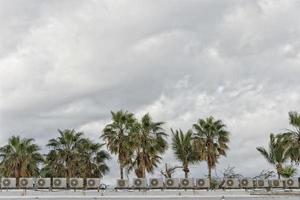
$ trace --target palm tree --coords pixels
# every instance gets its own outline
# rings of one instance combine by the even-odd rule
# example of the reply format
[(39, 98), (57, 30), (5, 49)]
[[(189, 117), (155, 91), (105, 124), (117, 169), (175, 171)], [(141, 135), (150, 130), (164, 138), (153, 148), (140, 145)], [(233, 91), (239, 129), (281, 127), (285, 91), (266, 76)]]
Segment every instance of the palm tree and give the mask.
[(78, 165), (80, 177), (85, 177), (83, 178), (92, 177), (103, 177), (108, 171), (109, 173), (109, 168), (106, 163), (106, 161), (110, 159), (110, 155), (105, 150), (101, 150), (104, 145), (104, 144), (97, 143), (93, 143), (91, 140), (87, 139), (83, 139), (78, 146), (78, 150), (79, 154), (78, 159)]
[(284, 135), (283, 134), (273, 135), (275, 134), (270, 134), (270, 137), (269, 146), (268, 150), (262, 147), (257, 147), (257, 149), (264, 157), (270, 164), (275, 165), (278, 177), (280, 180), (280, 176), (283, 169), (283, 165), (289, 158), (289, 148)]
[(194, 149), (193, 150), (192, 139), (192, 134), (193, 134), (191, 130), (187, 131), (185, 134), (181, 131), (183, 130), (178, 130), (174, 131), (171, 129), (172, 135), (173, 133), (172, 144), (172, 148), (177, 159), (181, 161), (182, 162), (183, 170), (185, 174), (185, 178), (188, 178), (189, 168), (189, 163), (193, 163), (197, 161), (197, 155)]
[(49, 153), (47, 157), (52, 157), (52, 159), (54, 155), (58, 157), (54, 158), (54, 162), (49, 162), (55, 164), (54, 166), (49, 166), (51, 169), (51, 171), (58, 171), (54, 169), (58, 166), (64, 166), (65, 172), (64, 176), (68, 178), (69, 178), (76, 175), (76, 161), (78, 154), (78, 148), (77, 148), (83, 137), (82, 138), (83, 133), (79, 132), (77, 132), (73, 129), (68, 129), (64, 130), (58, 130), (59, 134), (60, 134), (59, 137), (58, 137), (54, 139), (50, 139), (47, 145), (47, 146), (53, 150), (49, 152)]
[(284, 134), (288, 140), (290, 144), (291, 148), (290, 149), (290, 159), (298, 164), (300, 163), (300, 114), (296, 112), (289, 112), (289, 117), (290, 125), (292, 125), (293, 129), (289, 129), (287, 133)]
[(60, 154), (55, 150), (50, 150), (46, 156), (45, 163), (44, 167), (41, 170), (40, 175), (43, 177), (64, 177), (65, 175), (66, 170), (65, 163), (63, 159), (61, 159)]
[(205, 119), (199, 119), (197, 123), (192, 126), (195, 131), (194, 136), (194, 143), (196, 150), (198, 153), (198, 160), (204, 160), (207, 162), (208, 170), (208, 176), (210, 187), (211, 185), (211, 179), (212, 181), (211, 172), (212, 168), (215, 168), (217, 163), (220, 156), (226, 156), (226, 150), (230, 149), (228, 148), (229, 138), (229, 132), (225, 129), (226, 127), (224, 123), (220, 120), (216, 120), (211, 116)]
[(39, 152), (40, 149), (37, 144), (34, 143), (34, 139), (30, 138), (22, 138), (18, 136), (13, 136), (8, 140), (8, 144), (0, 148), (0, 170), (2, 175), (7, 176), (12, 176), (17, 178), (21, 177), (34, 176), (39, 173), (39, 167), (38, 169), (39, 164), (43, 162), (43, 156)]
[(118, 160), (120, 168), (120, 176), (122, 180), (124, 177), (124, 167), (128, 165), (130, 161), (132, 154), (132, 149), (129, 144), (129, 133), (131, 132), (133, 124), (137, 121), (136, 120), (133, 114), (126, 111), (124, 112), (121, 110), (117, 112), (111, 112), (112, 116), (112, 121), (111, 123), (106, 125), (101, 136), (106, 142), (108, 150), (113, 154), (115, 154), (118, 156)]
[(281, 175), (285, 178), (290, 178), (296, 175), (297, 171), (297, 169), (290, 165), (288, 166), (287, 166), (282, 169)]
[(145, 114), (142, 118), (140, 123), (135, 123), (134, 130), (130, 136), (133, 142), (133, 147), (135, 151), (135, 159), (133, 160), (132, 167), (134, 167), (137, 177), (141, 178), (145, 178), (147, 172), (153, 172), (154, 168), (157, 166), (161, 159), (160, 155), (164, 153), (168, 147), (166, 139), (167, 135), (162, 128), (163, 122), (154, 122), (149, 114)]

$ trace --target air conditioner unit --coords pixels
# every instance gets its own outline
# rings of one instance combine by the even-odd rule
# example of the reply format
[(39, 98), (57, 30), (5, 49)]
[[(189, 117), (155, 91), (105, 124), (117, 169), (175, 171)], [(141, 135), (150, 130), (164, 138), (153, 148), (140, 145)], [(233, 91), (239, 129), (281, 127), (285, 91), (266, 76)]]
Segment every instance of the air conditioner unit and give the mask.
[(300, 187), (299, 182), (297, 178), (289, 178), (291, 179), (287, 179), (283, 182), (285, 182), (285, 188), (299, 188)]
[(165, 180), (165, 184), (166, 188), (179, 188), (179, 179), (177, 178), (166, 178)]
[(33, 188), (33, 178), (19, 178), (19, 187), (22, 188)]
[(254, 186), (253, 180), (252, 179), (244, 178), (240, 180), (240, 187), (243, 188), (253, 188)]
[(269, 183), (268, 180), (262, 179), (258, 179), (260, 180), (256, 180), (256, 187), (259, 188), (268, 188), (269, 187)]
[(196, 187), (199, 188), (209, 188), (209, 180), (207, 179), (198, 178), (197, 180), (196, 178)]
[(69, 180), (69, 184), (70, 188), (78, 189), (79, 188), (83, 188), (83, 179), (81, 178), (70, 178)]
[(284, 186), (283, 181), (278, 179), (272, 179), (274, 180), (270, 180), (270, 186), (274, 188), (283, 188)]
[(118, 179), (117, 182), (117, 188), (128, 188), (129, 187), (129, 183), (127, 179)]
[(225, 179), (224, 186), (224, 188), (239, 188), (239, 183), (238, 179), (232, 178), (227, 178), (229, 179)]
[(159, 178), (151, 178), (149, 181), (150, 188), (163, 188), (163, 179)]
[(132, 180), (134, 181), (133, 182), (132, 187), (137, 188), (146, 188), (147, 186), (146, 179), (142, 178), (136, 178)]
[(4, 176), (1, 180), (1, 187), (4, 188), (8, 188), (6, 189), (11, 188), (16, 188), (16, 178), (4, 178)]
[(86, 186), (88, 189), (92, 189), (99, 188), (100, 186), (100, 179), (98, 178), (87, 178), (86, 181)]
[(181, 188), (194, 188), (195, 184), (194, 183), (194, 179), (192, 178), (183, 178), (181, 179), (180, 180), (180, 184)]
[(51, 184), (51, 179), (49, 178), (37, 178), (36, 181), (36, 187), (40, 189), (45, 188), (50, 188)]
[(52, 188), (66, 188), (66, 178), (53, 178), (52, 184)]

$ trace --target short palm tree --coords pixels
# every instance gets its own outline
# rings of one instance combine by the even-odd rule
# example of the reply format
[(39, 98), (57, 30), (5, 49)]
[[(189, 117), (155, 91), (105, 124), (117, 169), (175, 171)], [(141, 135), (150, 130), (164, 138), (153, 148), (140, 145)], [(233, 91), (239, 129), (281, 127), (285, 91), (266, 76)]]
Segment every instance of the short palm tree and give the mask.
[(291, 146), (290, 151), (290, 156), (291, 160), (298, 164), (300, 163), (300, 114), (296, 112), (289, 112), (289, 118), (290, 124), (293, 128), (288, 130), (288, 131), (285, 135), (289, 142)]
[(280, 180), (281, 173), (283, 169), (283, 165), (289, 158), (289, 148), (284, 135), (280, 134), (277, 135), (271, 134), (270, 135), (269, 147), (267, 151), (264, 147), (257, 147), (257, 149), (264, 157), (270, 164), (275, 165), (278, 177)]
[(106, 125), (101, 136), (101, 138), (103, 138), (106, 143), (108, 149), (112, 154), (116, 154), (118, 156), (118, 160), (120, 168), (120, 178), (123, 179), (124, 177), (124, 168), (131, 162), (132, 150), (131, 146), (129, 145), (130, 141), (129, 134), (132, 130), (133, 125), (136, 121), (133, 114), (126, 111), (125, 112), (121, 110), (117, 112), (111, 112), (112, 116), (112, 121), (111, 123)]
[(282, 177), (286, 178), (290, 178), (296, 175), (297, 171), (297, 169), (290, 165), (291, 166), (287, 166), (283, 168), (281, 173)]
[(76, 175), (76, 171), (77, 167), (76, 165), (76, 161), (78, 154), (78, 146), (82, 139), (83, 141), (83, 136), (82, 138), (83, 133), (79, 132), (77, 132), (73, 129), (68, 129), (64, 130), (58, 130), (59, 134), (59, 136), (58, 137), (54, 139), (50, 139), (47, 145), (51, 150), (49, 153), (48, 158), (51, 157), (56, 156), (58, 157), (54, 158), (54, 162), (49, 162), (56, 165), (48, 167), (51, 168), (51, 172), (56, 170), (52, 168), (55, 168), (61, 165), (64, 166), (65, 172), (64, 176), (68, 178)]
[(78, 146), (78, 150), (79, 154), (77, 158), (78, 160), (78, 165), (80, 177), (85, 177), (83, 178), (92, 177), (103, 177), (108, 171), (109, 173), (109, 168), (106, 163), (106, 161), (110, 159), (110, 155), (105, 150), (101, 150), (104, 145), (104, 144), (97, 143), (93, 143), (91, 140), (87, 139), (83, 139)]
[(22, 138), (18, 136), (13, 136), (8, 140), (8, 144), (0, 148), (0, 161), (1, 159), (0, 167), (1, 173), (5, 176), (10, 176), (18, 178), (19, 177), (33, 176), (38, 175), (39, 172), (38, 165), (43, 162), (43, 156), (39, 152), (40, 149), (37, 144), (34, 143), (34, 139), (30, 138)]
[(197, 155), (193, 147), (192, 141), (193, 137), (193, 134), (191, 130), (187, 131), (185, 134), (180, 130), (173, 131), (173, 129), (171, 129), (172, 135), (173, 133), (172, 144), (172, 148), (177, 159), (181, 161), (182, 162), (183, 170), (185, 174), (185, 178), (188, 178), (189, 168), (189, 164), (197, 161)]
[(162, 127), (163, 122), (154, 122), (149, 114), (145, 114), (142, 118), (140, 123), (136, 123), (134, 130), (130, 136), (133, 142), (133, 147), (135, 151), (135, 157), (132, 164), (132, 168), (134, 166), (137, 177), (141, 178), (145, 178), (147, 172), (153, 172), (154, 168), (157, 166), (161, 159), (160, 155), (164, 153), (168, 147), (166, 139), (167, 135)]
[(220, 120), (216, 120), (211, 116), (205, 119), (199, 119), (197, 123), (192, 126), (195, 131), (194, 136), (194, 143), (196, 150), (198, 153), (198, 160), (204, 160), (207, 162), (208, 170), (208, 176), (210, 187), (211, 185), (211, 179), (212, 181), (211, 172), (212, 168), (215, 168), (217, 163), (220, 156), (226, 156), (226, 151), (230, 148), (228, 147), (229, 139), (229, 132), (225, 129), (226, 127), (224, 123)]

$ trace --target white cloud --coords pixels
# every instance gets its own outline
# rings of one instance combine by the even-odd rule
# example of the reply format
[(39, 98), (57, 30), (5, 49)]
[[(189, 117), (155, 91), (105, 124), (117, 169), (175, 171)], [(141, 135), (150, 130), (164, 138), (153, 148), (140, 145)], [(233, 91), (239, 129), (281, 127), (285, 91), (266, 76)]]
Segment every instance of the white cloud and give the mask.
[[(300, 45), (299, 1), (268, 1), (264, 0), (250, 1), (219, 1), (167, 1), (160, 2), (138, 1), (64, 1), (38, 2), (34, 1), (18, 2), (2, 1), (0, 7), (0, 40), (1, 44), (0, 51), (0, 144), (4, 144), (8, 137), (14, 134), (35, 138), (42, 146), (52, 137), (56, 137), (58, 128), (77, 128), (97, 141), (100, 131), (110, 119), (110, 110), (127, 109), (140, 115), (150, 112), (155, 120), (167, 121), (166, 130), (172, 127), (187, 130), (198, 118), (212, 115), (225, 121), (232, 134), (231, 148), (227, 159), (222, 159), (219, 169), (229, 164), (236, 165), (241, 172), (250, 175), (258, 173), (258, 169), (269, 168), (267, 164), (255, 150), (256, 145), (266, 145), (269, 132), (279, 132), (288, 126), (287, 111), (300, 109), (299, 82)], [(112, 171), (107, 180), (117, 176), (117, 166), (115, 161), (111, 161)], [(204, 163), (199, 170), (193, 167), (193, 174), (207, 173)], [(171, 159), (175, 162), (172, 154), (169, 150), (164, 161)]]

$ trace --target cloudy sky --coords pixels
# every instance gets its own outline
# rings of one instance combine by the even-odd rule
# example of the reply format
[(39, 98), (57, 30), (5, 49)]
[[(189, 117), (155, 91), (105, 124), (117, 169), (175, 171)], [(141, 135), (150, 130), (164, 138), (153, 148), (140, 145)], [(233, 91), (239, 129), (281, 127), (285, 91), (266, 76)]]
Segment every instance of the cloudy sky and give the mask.
[[(0, 1), (0, 145), (5, 144), (8, 138), (13, 135), (32, 137), (43, 147), (49, 139), (57, 136), (57, 129), (76, 128), (97, 141), (102, 142), (99, 137), (104, 125), (110, 121), (110, 110), (126, 109), (135, 113), (138, 117), (147, 112), (153, 116), (154, 120), (166, 121), (165, 129), (169, 133), (170, 127), (188, 130), (197, 119), (212, 115), (223, 120), (231, 134), (230, 150), (226, 159), (222, 159), (216, 170), (218, 174), (229, 165), (236, 167), (236, 171), (247, 176), (254, 176), (264, 169), (273, 169), (254, 149), (259, 145), (265, 146), (270, 132), (278, 133), (288, 127), (288, 110), (300, 111), (300, 0), (229, 0), (225, 1), (213, 0), (177, 0), (155, 1), (138, 0), (68, 1), (26, 1)], [(207, 170), (205, 164), (191, 166), (193, 176), (203, 176)], [(116, 160), (112, 160), (110, 164), (112, 169), (106, 180), (112, 180), (118, 176)], [(177, 163), (169, 150), (163, 162)], [(154, 175), (160, 175), (157, 170)], [(184, 175), (179, 171), (178, 176)]]

